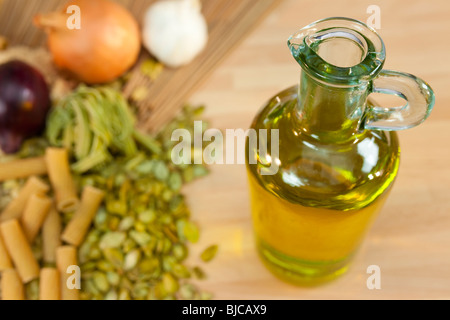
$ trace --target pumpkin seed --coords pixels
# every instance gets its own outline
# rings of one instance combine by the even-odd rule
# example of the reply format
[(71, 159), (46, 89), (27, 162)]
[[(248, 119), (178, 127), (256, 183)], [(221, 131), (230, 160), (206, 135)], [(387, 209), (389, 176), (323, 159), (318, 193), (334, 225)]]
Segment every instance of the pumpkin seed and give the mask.
[(125, 216), (127, 212), (127, 205), (125, 201), (114, 199), (110, 199), (112, 200), (107, 200), (106, 207), (107, 205), (107, 210), (112, 214), (116, 214), (121, 216)]
[(173, 274), (177, 277), (181, 279), (186, 278), (190, 278), (191, 274), (188, 268), (182, 264), (176, 263), (172, 265), (171, 270)]
[(118, 286), (120, 282), (120, 277), (118, 273), (114, 272), (107, 272), (106, 275), (108, 281), (111, 286)]
[(173, 266), (177, 263), (176, 259), (172, 256), (165, 256), (164, 258), (163, 256), (162, 266), (164, 271), (171, 271)]
[(172, 248), (172, 253), (175, 258), (179, 261), (183, 261), (187, 256), (188, 252), (186, 247), (184, 245), (180, 244), (174, 244)]
[(121, 288), (119, 291), (118, 300), (131, 300), (130, 294), (128, 290), (125, 288)]
[(96, 288), (102, 292), (107, 292), (110, 288), (110, 286), (107, 278), (105, 274), (101, 272), (95, 272), (92, 279), (94, 284)]
[(195, 277), (196, 278), (200, 280), (202, 280), (206, 278), (206, 274), (204, 272), (200, 267), (197, 266), (193, 268), (192, 271)]
[(133, 286), (132, 282), (130, 281), (132, 280), (126, 277), (122, 277), (120, 280), (120, 282), (119, 286), (122, 288), (124, 288), (128, 290), (128, 291), (132, 290)]
[(131, 228), (132, 228), (135, 222), (134, 218), (132, 216), (128, 216), (124, 218), (123, 218), (120, 222), (118, 226), (118, 230), (121, 231), (127, 231)]
[(194, 243), (198, 242), (199, 238), (199, 230), (197, 226), (197, 225), (190, 221), (187, 221), (184, 226), (183, 231), (184, 237), (189, 241), (192, 243)]
[(188, 183), (195, 179), (194, 172), (194, 171), (192, 167), (187, 167), (183, 172), (183, 179), (185, 183)]
[(89, 255), (89, 259), (96, 260), (101, 258), (102, 257), (102, 253), (98, 246), (92, 246)]
[(87, 292), (91, 295), (90, 296), (96, 295), (100, 293), (100, 291), (96, 286), (94, 283), (93, 279), (88, 279), (90, 280), (85, 281), (83, 286), (82, 284), (82, 286), (86, 292)]
[(111, 217), (108, 222), (108, 229), (112, 231), (117, 231), (119, 225), (121, 220), (118, 217), (114, 216), (115, 217)]
[(147, 258), (143, 260), (138, 264), (139, 271), (142, 273), (151, 273), (155, 271), (159, 266), (159, 262), (158, 259), (154, 258)]
[(91, 244), (88, 242), (84, 242), (79, 248), (78, 252), (79, 262), (82, 264), (88, 262), (90, 250), (91, 250)]
[(27, 284), (26, 287), (26, 295), (29, 300), (39, 300), (39, 281), (40, 280), (36, 279)]
[(101, 208), (97, 213), (94, 219), (94, 224), (97, 229), (102, 230), (106, 227), (107, 217), (108, 219), (108, 214), (104, 208)]
[(184, 284), (180, 287), (179, 292), (181, 299), (186, 300), (193, 300), (196, 291), (195, 287), (191, 284), (187, 283), (188, 284)]
[(193, 168), (193, 174), (195, 178), (199, 178), (205, 176), (209, 174), (209, 170), (205, 167), (202, 165), (194, 165)]
[(206, 292), (201, 292), (199, 298), (201, 300), (211, 300), (213, 296), (212, 293)]
[(212, 245), (204, 250), (201, 254), (201, 258), (204, 262), (208, 262), (212, 260), (216, 255), (218, 250), (218, 246), (216, 245)]
[(94, 244), (98, 242), (100, 238), (101, 232), (100, 230), (95, 229), (91, 231), (90, 231), (87, 236), (86, 238), (86, 242), (91, 243), (89, 244)]
[(136, 221), (134, 227), (136, 231), (141, 233), (145, 233), (147, 228), (146, 229), (146, 224), (145, 224), (141, 221)]
[(115, 248), (108, 248), (102, 251), (106, 259), (110, 262), (112, 266), (117, 269), (121, 269), (123, 265), (124, 261), (124, 257), (122, 252), (119, 249)]
[(89, 271), (83, 272), (81, 275), (81, 279), (83, 280), (87, 280), (92, 278), (93, 276), (93, 271), (91, 270)]
[(149, 174), (152, 172), (155, 162), (152, 160), (146, 160), (148, 161), (144, 161), (138, 165), (135, 169), (138, 173), (143, 174)]
[(180, 190), (181, 187), (183, 182), (182, 179), (181, 175), (177, 172), (176, 171), (171, 173), (168, 182), (169, 186), (173, 191), (177, 191)]
[(106, 232), (102, 237), (100, 241), (99, 247), (103, 250), (107, 249), (108, 248), (117, 248), (123, 243), (126, 238), (126, 234), (123, 232)]
[(164, 289), (165, 292), (170, 295), (176, 293), (178, 290), (179, 286), (178, 282), (174, 276), (172, 274), (168, 273), (164, 273), (162, 277), (162, 281)]
[(163, 71), (164, 67), (162, 64), (152, 59), (147, 59), (141, 64), (140, 68), (140, 72), (145, 76), (152, 80), (156, 80), (161, 72)]
[(122, 249), (125, 254), (127, 254), (130, 250), (134, 249), (137, 245), (136, 243), (133, 239), (129, 238), (125, 240), (122, 246)]
[(140, 232), (133, 230), (129, 233), (130, 236), (138, 245), (143, 246), (144, 246), (151, 241), (152, 237), (148, 234), (143, 232)]
[(141, 254), (140, 250), (136, 249), (134, 249), (126, 254), (125, 259), (124, 266), (124, 270), (130, 270), (136, 267), (136, 266), (140, 259), (141, 255)]
[(80, 268), (82, 276), (87, 272), (90, 271), (95, 270), (97, 263), (94, 261), (89, 261), (81, 265), (81, 268)]
[(156, 179), (160, 180), (161, 181), (165, 181), (169, 176), (170, 172), (168, 168), (164, 162), (162, 161), (157, 161), (153, 169), (153, 173)]
[(140, 85), (142, 86), (139, 86), (135, 89), (133, 91), (131, 95), (131, 97), (135, 102), (139, 102), (145, 100), (149, 92), (148, 88), (146, 86)]
[(146, 224), (151, 223), (156, 219), (156, 215), (155, 211), (151, 210), (147, 210), (145, 211), (140, 213), (138, 217), (141, 222)]
[(153, 257), (157, 241), (155, 238), (152, 238), (149, 243), (146, 244), (142, 249), (143, 252), (146, 257)]
[(113, 289), (112, 289), (106, 294), (104, 299), (107, 300), (118, 300), (118, 296), (117, 292)]
[(135, 299), (145, 299), (148, 295), (149, 291), (148, 286), (148, 284), (144, 283), (136, 283), (136, 284), (133, 289), (132, 294)]
[(81, 292), (80, 295), (80, 299), (83, 300), (91, 300), (92, 298), (91, 299), (91, 294), (90, 294), (87, 292)]
[(109, 271), (113, 271), (114, 270), (114, 266), (109, 262), (105, 260), (99, 260), (97, 264), (97, 269), (105, 272)]

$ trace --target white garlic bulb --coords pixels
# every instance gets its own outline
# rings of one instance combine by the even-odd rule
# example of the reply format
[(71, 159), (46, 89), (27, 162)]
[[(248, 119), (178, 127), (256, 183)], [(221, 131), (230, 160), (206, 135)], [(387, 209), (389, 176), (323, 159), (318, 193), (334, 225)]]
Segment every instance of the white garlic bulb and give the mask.
[(161, 62), (170, 67), (177, 67), (188, 64), (205, 48), (208, 38), (208, 29), (206, 21), (201, 12), (201, 5), (199, 0), (168, 0), (164, 1), (159, 1), (150, 6), (144, 16), (143, 31), (143, 42), (145, 47)]

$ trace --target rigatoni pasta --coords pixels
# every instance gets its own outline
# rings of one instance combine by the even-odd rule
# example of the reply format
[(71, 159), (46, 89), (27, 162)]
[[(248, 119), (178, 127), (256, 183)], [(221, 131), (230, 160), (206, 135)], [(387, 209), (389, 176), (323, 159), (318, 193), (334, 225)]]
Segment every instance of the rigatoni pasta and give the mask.
[(13, 219), (2, 223), (0, 226), (0, 230), (3, 237), (4, 243), (17, 271), (24, 284), (38, 277), (39, 275), (39, 266), (33, 254), (31, 247), (17, 219)]
[(9, 204), (3, 211), (0, 216), (0, 222), (9, 220), (10, 219), (20, 219), (20, 218), (28, 200), (32, 194), (46, 194), (49, 190), (49, 186), (37, 177), (31, 176), (27, 181), (20, 191), (17, 197), (9, 203)]
[(47, 148), (45, 158), (48, 170), (48, 174), (55, 194), (57, 209), (62, 212), (68, 212), (75, 211), (78, 207), (79, 203), (74, 182), (70, 171), (68, 153), (66, 149), (54, 148)]
[(13, 268), (11, 260), (8, 252), (4, 243), (3, 238), (0, 231), (0, 272), (4, 270)]
[(52, 202), (50, 198), (44, 195), (37, 194), (33, 194), (28, 200), (24, 211), (20, 220), (25, 234), (29, 242), (32, 244), (39, 231), (42, 226), (51, 206)]
[(31, 176), (35, 176), (42, 175), (47, 173), (47, 168), (44, 156), (35, 158), (21, 159), (4, 162), (0, 163), (0, 181), (10, 180), (13, 179), (26, 178)]
[(61, 300), (79, 300), (79, 289), (72, 289), (68, 287), (67, 281), (71, 275), (67, 273), (68, 266), (77, 265), (77, 249), (73, 246), (62, 246), (57, 248), (56, 255), (56, 263), (60, 276)]
[(25, 300), (25, 296), (24, 287), (22, 282), (17, 271), (13, 269), (7, 269), (2, 272), (1, 283), (1, 287), (0, 285), (2, 296), (2, 300)]
[(86, 186), (83, 191), (81, 204), (79, 208), (76, 212), (64, 230), (62, 235), (62, 239), (68, 243), (73, 244), (71, 245), (79, 246), (83, 240), (94, 217), (104, 197), (104, 193), (103, 191), (90, 186)]
[(55, 268), (43, 268), (40, 273), (39, 292), (39, 300), (60, 300), (61, 296), (60, 293), (61, 287), (60, 276), (59, 271)]
[(42, 250), (43, 258), (44, 262), (49, 263), (56, 263), (56, 251), (57, 247), (61, 246), (61, 238), (62, 224), (60, 215), (57, 211), (53, 204), (43, 224), (42, 229)]

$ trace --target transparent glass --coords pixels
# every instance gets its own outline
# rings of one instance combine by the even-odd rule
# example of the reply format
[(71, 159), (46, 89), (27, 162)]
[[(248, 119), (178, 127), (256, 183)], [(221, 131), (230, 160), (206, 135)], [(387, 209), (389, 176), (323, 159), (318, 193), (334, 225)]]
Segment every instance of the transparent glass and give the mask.
[[(386, 199), (398, 172), (400, 151), (396, 130), (406, 129), (420, 124), (429, 115), (434, 103), (434, 93), (424, 81), (406, 73), (382, 70), (385, 59), (385, 49), (382, 41), (375, 31), (359, 21), (345, 18), (328, 18), (314, 23), (302, 29), (288, 40), (288, 45), (293, 55), (302, 68), (299, 85), (283, 91), (270, 99), (255, 118), (251, 127), (258, 132), (262, 129), (277, 130), (278, 135), (267, 134), (264, 142), (269, 146), (274, 142), (278, 142), (279, 150), (275, 155), (270, 147), (260, 149), (260, 144), (251, 144), (247, 138), (247, 164), (253, 220), (258, 251), (263, 261), (271, 271), (285, 280), (302, 285), (312, 285), (333, 279), (346, 271), (353, 256), (364, 236)], [(375, 104), (369, 97), (373, 92), (397, 95), (405, 100), (404, 106), (393, 108), (384, 108)], [(267, 170), (273, 163), (277, 164), (278, 171), (267, 174)], [(271, 141), (274, 136), (278, 141)]]

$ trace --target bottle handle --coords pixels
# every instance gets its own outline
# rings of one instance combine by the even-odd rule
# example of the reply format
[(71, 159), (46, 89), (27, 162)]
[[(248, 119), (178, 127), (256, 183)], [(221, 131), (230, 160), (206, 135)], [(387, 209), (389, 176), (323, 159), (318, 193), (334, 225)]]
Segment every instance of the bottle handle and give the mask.
[(377, 77), (372, 82), (372, 93), (378, 93), (395, 95), (405, 100), (406, 104), (402, 106), (390, 108), (384, 108), (381, 106), (368, 105), (364, 113), (361, 125), (362, 129), (377, 130), (387, 130), (387, 131), (408, 129), (416, 126), (423, 122), (429, 115), (434, 105), (435, 97), (432, 89), (426, 82), (410, 74), (388, 70), (382, 70)]

